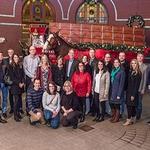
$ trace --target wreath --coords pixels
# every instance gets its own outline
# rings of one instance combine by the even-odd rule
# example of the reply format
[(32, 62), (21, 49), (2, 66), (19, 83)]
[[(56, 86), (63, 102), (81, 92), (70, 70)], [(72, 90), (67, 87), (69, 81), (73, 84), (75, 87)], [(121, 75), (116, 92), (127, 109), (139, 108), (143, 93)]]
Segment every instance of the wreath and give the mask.
[(133, 27), (134, 25), (133, 24), (135, 23), (137, 28), (143, 28), (145, 26), (145, 22), (142, 16), (138, 15), (133, 16), (129, 17), (128, 21), (127, 22), (127, 26), (129, 27)]

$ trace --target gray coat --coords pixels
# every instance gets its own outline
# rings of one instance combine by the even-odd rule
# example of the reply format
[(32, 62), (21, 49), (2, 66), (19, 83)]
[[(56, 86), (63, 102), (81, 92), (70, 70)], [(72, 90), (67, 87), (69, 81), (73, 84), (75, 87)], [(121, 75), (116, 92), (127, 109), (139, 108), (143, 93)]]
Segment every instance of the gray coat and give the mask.
[[(107, 101), (108, 99), (109, 92), (110, 82), (110, 74), (107, 70), (107, 72), (101, 74), (100, 78), (100, 82), (99, 95), (99, 100), (102, 101)], [(96, 81), (94, 77), (93, 89), (95, 89), (95, 85)]]
[[(125, 72), (121, 69), (120, 70), (116, 75), (113, 82), (111, 82), (110, 95), (110, 103), (116, 104), (120, 104), (122, 102), (120, 101), (123, 95), (124, 89), (125, 76)], [(117, 99), (117, 97), (120, 97), (120, 99)]]
[(144, 94), (146, 88), (147, 80), (147, 65), (143, 63), (140, 65), (140, 70), (142, 74), (141, 80), (140, 84), (139, 89), (138, 91)]

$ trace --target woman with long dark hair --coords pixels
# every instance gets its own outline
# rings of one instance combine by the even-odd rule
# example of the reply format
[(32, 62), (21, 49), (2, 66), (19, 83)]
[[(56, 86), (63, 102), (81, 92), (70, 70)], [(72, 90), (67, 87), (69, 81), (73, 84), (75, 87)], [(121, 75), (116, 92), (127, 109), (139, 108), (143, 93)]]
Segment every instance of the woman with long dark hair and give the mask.
[(19, 55), (15, 54), (14, 54), (12, 58), (12, 62), (9, 66), (8, 69), (11, 81), (12, 81), (12, 84), (10, 90), (13, 95), (14, 101), (14, 117), (15, 121), (19, 122), (20, 121), (21, 121), (20, 109), (22, 108), (22, 94), (24, 90), (24, 86), (25, 84), (23, 67), (20, 63)]
[(89, 95), (91, 91), (91, 77), (89, 73), (85, 71), (85, 66), (83, 62), (80, 62), (78, 65), (77, 71), (74, 73), (71, 80), (73, 88), (76, 93), (78, 97), (82, 113), (82, 116), (80, 121), (83, 122), (85, 120), (86, 104), (86, 97), (89, 97)]
[[(93, 86), (94, 96), (94, 102), (96, 110), (96, 118), (93, 120), (99, 122), (104, 121), (104, 119), (106, 108), (105, 104), (108, 99), (109, 92), (110, 80), (110, 74), (107, 70), (104, 64), (104, 61), (100, 60), (101, 61), (98, 61), (96, 74), (94, 78), (93, 77), (94, 82)], [(100, 109), (101, 110), (101, 114), (100, 111)], [(101, 106), (101, 109), (100, 108)]]
[(110, 121), (113, 123), (115, 123), (119, 121), (120, 113), (120, 109), (121, 99), (123, 95), (124, 84), (125, 80), (125, 73), (123, 69), (121, 68), (121, 64), (119, 60), (120, 59), (115, 59), (113, 65), (114, 69), (113, 67), (111, 74), (111, 78), (110, 95), (110, 105), (112, 113), (112, 117)]
[(57, 59), (57, 64), (52, 66), (52, 79), (55, 83), (57, 86), (57, 92), (58, 90), (61, 94), (62, 92), (62, 90), (65, 79), (65, 70), (63, 62), (63, 57), (62, 56), (58, 56)]
[(60, 120), (59, 114), (60, 108), (60, 96), (58, 92), (57, 94), (57, 87), (55, 83), (51, 81), (51, 82), (48, 83), (47, 91), (45, 91), (43, 95), (42, 100), (44, 111), (44, 115), (46, 122), (47, 120), (47, 125), (49, 125), (53, 128), (58, 128)]
[(136, 113), (136, 107), (138, 103), (138, 90), (140, 85), (141, 79), (141, 75), (142, 77), (141, 70), (140, 72), (138, 61), (135, 59), (133, 59), (130, 64), (130, 69), (128, 77), (128, 85), (127, 89), (126, 102), (127, 107), (128, 117), (126, 121), (123, 125), (127, 126), (128, 125), (133, 124), (135, 119)]

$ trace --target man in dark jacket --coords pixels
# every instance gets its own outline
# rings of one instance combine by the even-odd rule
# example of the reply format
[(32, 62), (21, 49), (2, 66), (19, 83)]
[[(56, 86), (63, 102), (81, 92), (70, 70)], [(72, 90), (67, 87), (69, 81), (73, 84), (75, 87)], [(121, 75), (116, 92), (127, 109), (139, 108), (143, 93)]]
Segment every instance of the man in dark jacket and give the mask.
[(120, 107), (121, 105), (120, 112), (120, 116), (122, 117), (124, 113), (125, 107), (126, 93), (127, 88), (128, 84), (127, 86), (128, 80), (128, 76), (130, 68), (130, 66), (127, 60), (126, 61), (126, 57), (125, 52), (120, 52), (119, 55), (119, 59), (121, 63), (121, 68), (124, 70), (125, 74), (125, 79), (124, 90), (124, 94), (121, 100), (121, 104)]
[[(5, 60), (4, 58), (5, 63), (7, 66), (12, 63), (12, 59), (14, 52), (14, 50), (13, 49), (9, 49), (7, 50), (8, 56)], [(10, 87), (8, 87), (9, 89), (9, 96), (10, 108), (10, 112), (8, 113), (12, 114), (14, 110), (13, 111), (14, 105), (13, 96), (10, 91)]]
[(66, 76), (66, 80), (71, 80), (72, 76), (76, 69), (78, 62), (78, 61), (74, 59), (74, 50), (72, 49), (70, 49), (68, 54), (69, 56), (69, 60), (67, 60), (65, 64)]
[(7, 113), (7, 101), (8, 91), (8, 87), (5, 85), (4, 80), (4, 76), (6, 72), (6, 64), (5, 66), (3, 58), (3, 54), (4, 53), (0, 52), (0, 89), (2, 93), (2, 117), (0, 114), (0, 122), (5, 123), (7, 122), (4, 118), (8, 117), (7, 116), (6, 111)]

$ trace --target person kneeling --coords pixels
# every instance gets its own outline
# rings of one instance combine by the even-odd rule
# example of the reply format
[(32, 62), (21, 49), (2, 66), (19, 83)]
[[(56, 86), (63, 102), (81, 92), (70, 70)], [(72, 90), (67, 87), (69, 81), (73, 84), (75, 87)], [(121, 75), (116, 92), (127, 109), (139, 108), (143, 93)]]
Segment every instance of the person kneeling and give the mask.
[(37, 79), (34, 79), (33, 83), (33, 87), (29, 88), (27, 92), (27, 110), (30, 116), (30, 118), (29, 119), (31, 124), (33, 125), (37, 123), (38, 122), (42, 123), (43, 125), (44, 123), (42, 108), (41, 103), (42, 101), (43, 91), (41, 87), (40, 86), (40, 80), (36, 78)]
[(65, 92), (62, 96), (61, 103), (61, 107), (63, 116), (61, 121), (63, 126), (67, 126), (72, 125), (74, 129), (76, 129), (78, 125), (78, 119), (81, 114), (81, 112), (79, 110), (79, 102), (76, 94), (75, 93), (74, 91), (73, 93), (72, 85), (70, 81), (66, 81), (64, 84), (64, 88), (63, 86)]
[(44, 92), (42, 100), (44, 111), (44, 116), (48, 126), (49, 126), (55, 129), (59, 127), (60, 119), (59, 115), (60, 107), (60, 96), (58, 92), (57, 94), (57, 87), (55, 83), (53, 82), (49, 82), (47, 89), (48, 90)]

